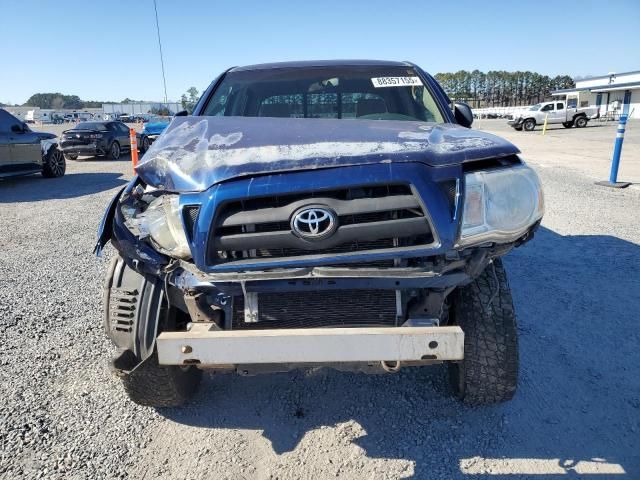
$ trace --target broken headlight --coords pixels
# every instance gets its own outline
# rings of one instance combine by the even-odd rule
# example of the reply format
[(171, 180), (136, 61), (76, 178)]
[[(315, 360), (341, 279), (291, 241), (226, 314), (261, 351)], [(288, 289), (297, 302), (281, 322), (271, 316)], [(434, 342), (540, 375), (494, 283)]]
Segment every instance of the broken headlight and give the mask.
[(526, 165), (511, 168), (473, 172), (465, 175), (465, 194), (461, 229), (458, 244), (462, 246), (487, 242), (504, 243), (513, 241), (524, 234), (533, 224), (542, 218), (544, 211), (544, 200), (540, 181), (536, 173)]
[(141, 239), (150, 238), (152, 244), (162, 253), (176, 258), (187, 259), (191, 258), (191, 253), (182, 222), (178, 195), (167, 194), (154, 197), (145, 194), (141, 200), (151, 197), (145, 209), (130, 205), (122, 205), (121, 210), (125, 218), (125, 223), (130, 230)]

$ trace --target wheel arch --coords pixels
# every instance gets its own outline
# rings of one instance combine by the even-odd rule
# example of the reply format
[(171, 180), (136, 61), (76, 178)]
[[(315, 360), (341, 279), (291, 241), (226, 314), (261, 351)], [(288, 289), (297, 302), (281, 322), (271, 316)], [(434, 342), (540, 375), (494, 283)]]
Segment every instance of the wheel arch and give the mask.
[(41, 148), (42, 160), (44, 161), (45, 158), (52, 149), (60, 149), (58, 143), (54, 141), (48, 140), (43, 140), (45, 141), (41, 141)]

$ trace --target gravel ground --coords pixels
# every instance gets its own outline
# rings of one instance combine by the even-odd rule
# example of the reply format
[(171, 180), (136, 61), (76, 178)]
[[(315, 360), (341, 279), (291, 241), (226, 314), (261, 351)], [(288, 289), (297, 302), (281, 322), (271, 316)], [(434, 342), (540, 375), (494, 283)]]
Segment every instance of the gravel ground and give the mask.
[[(512, 132), (500, 121), (483, 121), (480, 127), (503, 134), (517, 143), (541, 176), (546, 190), (547, 215), (534, 241), (508, 255), (506, 262), (519, 320), (521, 351), (521, 379), (517, 397), (505, 405), (469, 408), (450, 398), (444, 368), (406, 369), (395, 375), (370, 376), (322, 370), (246, 378), (227, 375), (207, 375), (195, 400), (185, 408), (156, 410), (136, 406), (126, 399), (117, 379), (108, 372), (107, 361), (114, 351), (101, 329), (101, 285), (110, 251), (100, 260), (91, 255), (97, 225), (109, 198), (131, 175), (129, 160), (69, 162), (67, 176), (49, 181), (36, 176), (0, 181), (0, 478), (140, 478), (229, 479), (370, 478), (459, 478), (496, 475), (510, 478), (613, 477), (640, 478), (640, 397), (638, 312), (640, 308), (640, 189), (637, 184), (623, 191), (594, 186), (593, 180), (607, 178), (614, 128), (563, 130), (546, 135)], [(621, 173), (639, 182), (640, 124), (631, 124)]]

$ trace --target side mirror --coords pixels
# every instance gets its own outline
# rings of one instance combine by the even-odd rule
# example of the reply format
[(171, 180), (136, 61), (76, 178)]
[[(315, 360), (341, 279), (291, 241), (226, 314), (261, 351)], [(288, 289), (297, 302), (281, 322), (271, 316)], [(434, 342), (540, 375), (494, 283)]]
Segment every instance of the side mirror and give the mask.
[(187, 116), (190, 114), (185, 110), (184, 110), (177, 112), (175, 115), (176, 117)]
[(473, 122), (473, 116), (472, 111), (468, 104), (460, 102), (456, 102), (454, 105), (454, 115), (457, 122), (464, 127), (470, 128)]

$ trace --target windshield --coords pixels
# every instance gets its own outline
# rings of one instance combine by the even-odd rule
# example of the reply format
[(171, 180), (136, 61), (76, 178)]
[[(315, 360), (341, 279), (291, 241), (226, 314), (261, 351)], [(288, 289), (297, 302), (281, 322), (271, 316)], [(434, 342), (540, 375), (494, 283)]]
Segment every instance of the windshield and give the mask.
[(429, 91), (412, 68), (402, 67), (318, 67), (314, 68), (290, 68), (238, 71), (227, 74), (204, 109), (203, 116), (233, 116), (256, 117), (356, 119), (377, 120), (400, 120), (442, 123), (443, 117)]
[(106, 126), (102, 123), (92, 122), (81, 122), (74, 127), (74, 129), (89, 130), (106, 130)]
[(532, 106), (528, 109), (531, 111), (537, 111), (541, 108), (541, 104), (536, 104)]

